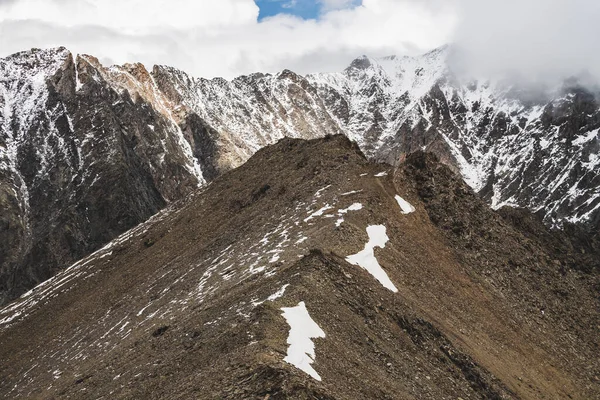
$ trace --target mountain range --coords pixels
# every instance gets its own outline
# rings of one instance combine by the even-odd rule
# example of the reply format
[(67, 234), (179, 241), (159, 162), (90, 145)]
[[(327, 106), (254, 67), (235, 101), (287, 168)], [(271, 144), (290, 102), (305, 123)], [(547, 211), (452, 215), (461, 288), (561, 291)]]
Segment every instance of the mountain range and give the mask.
[(414, 152), (429, 151), (465, 180), (472, 189), (492, 207), (512, 206), (526, 208), (539, 215), (548, 226), (559, 228), (575, 224), (597, 236), (600, 204), (600, 117), (597, 91), (571, 80), (553, 88), (525, 88), (505, 80), (466, 79), (452, 69), (453, 48), (448, 45), (418, 57), (357, 58), (345, 71), (302, 76), (288, 70), (275, 74), (254, 74), (230, 80), (194, 78), (175, 68), (157, 65), (150, 71), (140, 64), (104, 67), (94, 56), (75, 55), (63, 48), (24, 51), (0, 60), (0, 208), (0, 303), (8, 302), (176, 201), (184, 198), (228, 171), (243, 164), (260, 149), (285, 137), (305, 139), (341, 134), (356, 142), (368, 159), (397, 166)]

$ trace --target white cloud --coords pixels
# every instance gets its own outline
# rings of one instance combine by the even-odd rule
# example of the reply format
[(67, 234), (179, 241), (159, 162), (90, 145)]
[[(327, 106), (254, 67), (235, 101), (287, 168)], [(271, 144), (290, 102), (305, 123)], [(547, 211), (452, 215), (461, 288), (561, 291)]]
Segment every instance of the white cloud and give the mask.
[(0, 1), (0, 56), (32, 47), (47, 47), (63, 45), (75, 52), (93, 54), (105, 62), (119, 63), (140, 61), (148, 65), (165, 64), (176, 66), (198, 76), (212, 77), (219, 76), (231, 77), (257, 71), (276, 71), (287, 68), (303, 73), (328, 70), (341, 70), (354, 58), (362, 54), (377, 55), (418, 53), (446, 43), (451, 35), (457, 17), (449, 3), (441, 0), (364, 0), (360, 7), (344, 9), (351, 2), (343, 0), (320, 0), (328, 10), (319, 20), (304, 20), (290, 16), (280, 15), (257, 22), (258, 8), (252, 0), (22, 0)]
[(200, 1), (186, 0), (14, 0), (4, 5), (0, 4), (3, 12), (0, 20), (33, 20), (51, 23), (66, 27), (96, 25), (126, 33), (146, 33), (155, 28), (187, 29), (192, 28), (202, 28), (206, 29), (229, 26), (237, 26), (254, 22), (258, 15), (258, 9), (253, 1), (243, 0), (221, 0), (217, 1), (209, 0)]
[(499, 1), (461, 0), (459, 11), (460, 18), (454, 40), (464, 49), (465, 57), (462, 61), (471, 73), (481, 75), (504, 74), (508, 71), (519, 74), (528, 81), (534, 80), (550, 82), (577, 74), (584, 70), (600, 78), (600, 56), (598, 41), (600, 34), (600, 2), (596, 0), (568, 0), (560, 1), (538, 0), (507, 0)]
[[(257, 22), (259, 10), (253, 0), (0, 0), (0, 56), (32, 47), (66, 46), (74, 52), (93, 54), (106, 63), (142, 62), (147, 65), (168, 64), (185, 70), (196, 76), (212, 77), (217, 76), (232, 77), (257, 71), (273, 72), (288, 68), (301, 73), (341, 70), (359, 55), (417, 54), (452, 41), (458, 43), (465, 51), (464, 63), (470, 72), (480, 75), (517, 71), (529, 79), (544, 79), (569, 76), (585, 69), (600, 77), (600, 54), (596, 41), (600, 34), (600, 2), (596, 0), (549, 1), (541, 0), (366, 0), (356, 7), (357, 0), (309, 0), (320, 2), (324, 12), (318, 20), (304, 20), (287, 15), (280, 15)], [(289, 3), (297, 0), (280, 0)]]

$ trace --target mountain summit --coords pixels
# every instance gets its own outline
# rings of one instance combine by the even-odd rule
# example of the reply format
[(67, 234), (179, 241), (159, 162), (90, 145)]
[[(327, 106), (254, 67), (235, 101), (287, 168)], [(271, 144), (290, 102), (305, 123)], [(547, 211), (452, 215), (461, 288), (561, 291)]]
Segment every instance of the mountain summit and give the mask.
[[(344, 135), (308, 141), (287, 138), (258, 151), (248, 162), (179, 201), (0, 310), (0, 396), (10, 398), (123, 398), (276, 399), (437, 398), (489, 399), (594, 398), (600, 393), (597, 327), (600, 323), (597, 294), (598, 273), (574, 269), (574, 265), (592, 267), (600, 252), (590, 244), (585, 253), (544, 226), (528, 212), (514, 210), (492, 211), (466, 184), (434, 156), (417, 151), (396, 168), (371, 162)], [(565, 248), (557, 252), (551, 240), (562, 242)]]

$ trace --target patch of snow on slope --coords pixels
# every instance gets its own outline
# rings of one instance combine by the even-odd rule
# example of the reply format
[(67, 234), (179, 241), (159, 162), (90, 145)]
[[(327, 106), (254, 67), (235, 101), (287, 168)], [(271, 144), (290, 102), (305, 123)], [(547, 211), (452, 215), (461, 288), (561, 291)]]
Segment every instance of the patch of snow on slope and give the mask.
[(268, 297), (267, 299), (260, 301), (253, 301), (252, 304), (255, 307), (262, 304), (267, 301), (274, 301), (279, 298), (280, 298), (284, 295), (285, 291), (289, 285), (290, 284), (284, 284), (281, 289), (276, 292)]
[(338, 214), (339, 218), (336, 222), (336, 227), (339, 227), (344, 221), (344, 220), (343, 216), (349, 212), (350, 211), (358, 211), (362, 209), (363, 205), (360, 203), (355, 203), (345, 209), (342, 209), (338, 210)]
[(402, 211), (402, 214), (409, 214), (416, 211), (415, 207), (398, 195), (396, 195), (395, 198)]
[(442, 136), (450, 148), (452, 154), (455, 158), (458, 164), (461, 171), (462, 176), (465, 181), (475, 192), (479, 192), (483, 187), (485, 182), (483, 178), (484, 174), (476, 167), (479, 167), (468, 162), (462, 154), (458, 146), (443, 133)]
[(385, 248), (385, 244), (390, 240), (386, 233), (386, 227), (382, 225), (373, 225), (366, 228), (369, 240), (364, 249), (357, 254), (346, 257), (346, 261), (352, 264), (357, 265), (368, 271), (372, 275), (385, 287), (393, 292), (399, 292), (379, 263), (375, 256), (374, 251), (375, 247)]
[(308, 222), (312, 219), (316, 217), (322, 216), (325, 212), (333, 208), (333, 207), (328, 204), (325, 206), (309, 215), (308, 217), (304, 219), (304, 222)]
[(327, 189), (331, 187), (333, 185), (328, 185), (318, 190), (314, 195), (315, 198), (320, 198), (323, 192)]
[(268, 297), (267, 301), (273, 301), (281, 297), (282, 297), (285, 292), (285, 291), (289, 285), (290, 284), (285, 284), (280, 290)]
[(592, 140), (596, 139), (600, 139), (600, 129), (596, 129), (591, 131), (590, 131), (585, 134), (578, 137), (577, 139), (573, 140), (572, 144), (578, 146), (582, 145)]
[(303, 236), (294, 243), (296, 244), (300, 244), (306, 241), (307, 239), (308, 241), (308, 237), (304, 236)]
[(314, 338), (325, 338), (325, 333), (310, 316), (307, 310), (304, 302), (300, 302), (296, 307), (286, 308), (281, 308), (283, 315), (290, 327), (290, 331), (287, 341), (289, 345), (287, 355), (283, 360), (292, 365), (305, 372), (315, 379), (321, 382), (321, 378), (311, 365), (315, 359), (315, 353), (314, 344), (311, 339)]

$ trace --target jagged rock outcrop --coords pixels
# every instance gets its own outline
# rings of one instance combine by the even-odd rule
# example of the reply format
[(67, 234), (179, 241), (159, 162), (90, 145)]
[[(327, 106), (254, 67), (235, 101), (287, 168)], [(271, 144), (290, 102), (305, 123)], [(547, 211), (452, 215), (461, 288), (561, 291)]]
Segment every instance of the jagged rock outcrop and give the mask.
[(552, 241), (560, 239), (543, 224), (530, 222), (526, 211), (504, 214), (493, 211), (457, 176), (431, 154), (415, 153), (397, 168), (368, 161), (355, 144), (342, 136), (306, 141), (287, 138), (258, 152), (246, 164), (225, 174), (54, 277), (0, 311), (0, 396), (12, 398), (126, 398), (271, 399), (442, 398), (485, 399), (596, 398), (600, 393), (597, 327), (600, 323), (597, 293), (600, 277), (596, 268), (573, 269), (567, 257), (556, 259)]

